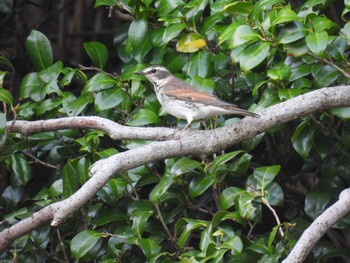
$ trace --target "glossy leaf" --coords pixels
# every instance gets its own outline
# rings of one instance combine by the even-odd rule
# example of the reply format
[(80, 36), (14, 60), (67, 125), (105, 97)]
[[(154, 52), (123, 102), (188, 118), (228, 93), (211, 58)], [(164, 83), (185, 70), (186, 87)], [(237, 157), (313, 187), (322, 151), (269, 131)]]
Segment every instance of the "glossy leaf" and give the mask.
[(324, 192), (311, 192), (306, 196), (305, 203), (305, 208), (304, 208), (307, 215), (313, 219), (315, 219), (330, 205), (331, 205), (332, 200), (332, 196), (330, 193)]
[(132, 48), (136, 50), (140, 48), (141, 45), (145, 40), (147, 36), (148, 30), (148, 25), (146, 20), (144, 19), (135, 19), (131, 24), (128, 31), (128, 38), (132, 47)]
[(306, 37), (306, 43), (310, 50), (310, 51), (319, 56), (322, 56), (327, 46), (328, 42), (328, 35), (326, 31), (320, 31), (322, 32), (317, 32), (310, 34)]
[(160, 124), (160, 120), (156, 113), (148, 109), (141, 109), (137, 111), (137, 112), (133, 117), (131, 121), (128, 122), (128, 125), (133, 126), (143, 126), (151, 124)]
[(46, 36), (40, 32), (36, 30), (32, 30), (25, 42), (25, 47), (28, 54), (36, 70), (39, 71), (44, 69), (52, 65), (53, 63), (53, 58), (51, 46), (50, 42)]
[(259, 42), (257, 43), (252, 45), (245, 49), (242, 53), (240, 57), (240, 65), (244, 71), (247, 71), (254, 68), (260, 64), (267, 56), (270, 49), (270, 44), (266, 42)]
[(78, 188), (79, 184), (79, 180), (76, 168), (77, 159), (73, 160), (69, 160), (64, 167), (63, 167), (61, 172), (63, 181), (63, 193), (65, 197), (67, 197), (73, 194)]
[(215, 172), (214, 173), (223, 165), (234, 158), (239, 154), (243, 152), (244, 151), (239, 150), (237, 151), (236, 151), (224, 154), (217, 157), (216, 157), (212, 163), (211, 172)]
[(98, 73), (96, 74), (86, 82), (84, 89), (85, 92), (90, 91), (95, 92), (111, 88), (116, 87), (116, 82), (113, 78), (109, 76), (104, 73)]
[(237, 1), (239, 2), (232, 2), (223, 6), (222, 9), (222, 11), (227, 12), (234, 15), (240, 15), (245, 16), (249, 15), (253, 8), (253, 4), (250, 2), (241, 2)]
[(282, 28), (277, 37), (277, 42), (281, 44), (286, 44), (294, 42), (303, 38), (307, 35), (307, 33), (303, 26), (303, 24), (299, 22), (293, 22), (287, 26)]
[(11, 181), (11, 185), (15, 187), (22, 186), (26, 185), (30, 180), (32, 177), (32, 169), (27, 159), (23, 154), (19, 153), (14, 153), (11, 157), (11, 167), (13, 171), (13, 174), (10, 179)]
[(293, 21), (297, 21), (300, 20), (300, 19), (296, 13), (292, 10), (291, 10), (290, 6), (285, 6), (285, 7), (281, 9), (273, 20), (273, 25), (282, 24), (280, 23), (285, 23)]
[(175, 163), (171, 168), (170, 173), (175, 176), (178, 176), (182, 174), (187, 173), (201, 166), (201, 163), (198, 162), (189, 158), (183, 157), (175, 162)]
[(12, 107), (13, 102), (13, 98), (12, 94), (8, 91), (2, 88), (1, 89), (1, 84), (0, 86), (0, 101), (1, 101), (11, 106)]
[(102, 91), (97, 94), (95, 98), (95, 108), (97, 111), (101, 111), (113, 108), (117, 106), (122, 102), (128, 99), (127, 95), (124, 90), (120, 89), (107, 89), (109, 90)]
[(67, 105), (64, 103), (64, 106), (62, 110), (61, 111), (65, 113), (69, 116), (76, 116), (83, 112), (87, 107), (89, 104), (93, 102), (93, 99), (92, 94), (88, 93), (81, 95), (78, 99), (73, 102), (69, 102), (71, 103)]
[(245, 190), (237, 187), (231, 187), (227, 188), (221, 193), (220, 198), (220, 205), (221, 209), (226, 210), (235, 204), (236, 201), (235, 200), (238, 196), (246, 192)]
[(149, 239), (139, 238), (138, 241), (140, 247), (147, 258), (148, 259), (150, 259), (158, 254), (161, 250), (161, 246), (159, 246), (155, 240), (151, 239)]
[(212, 175), (203, 173), (203, 174), (196, 175), (191, 181), (189, 187), (189, 194), (191, 198), (194, 198), (200, 195), (208, 189), (216, 180), (216, 178)]
[(179, 52), (188, 53), (192, 53), (196, 52), (202, 48), (206, 46), (206, 41), (202, 37), (197, 34), (193, 33), (190, 33), (179, 39), (176, 45), (176, 50)]
[(280, 170), (280, 166), (278, 165), (274, 165), (276, 166), (259, 167), (255, 169), (253, 175), (249, 176), (247, 182), (247, 186), (248, 190), (252, 187), (256, 190), (260, 190), (264, 191), (267, 186), (271, 183)]
[(294, 148), (304, 160), (305, 159), (307, 158), (311, 149), (314, 136), (316, 131), (315, 126), (313, 126), (307, 121), (303, 121), (297, 128), (292, 138), (292, 143)]
[(205, 227), (209, 224), (207, 222), (202, 220), (198, 220), (192, 219), (182, 218), (177, 222), (175, 227), (177, 233), (182, 232), (179, 238), (177, 243), (180, 249), (182, 250), (189, 236), (193, 230), (199, 229), (203, 227)]
[(177, 37), (182, 31), (182, 30), (186, 28), (186, 24), (182, 23), (175, 23), (177, 24), (173, 24), (167, 27), (166, 28), (163, 35), (163, 41), (164, 43), (168, 43), (171, 40)]
[(87, 53), (92, 61), (93, 65), (101, 69), (103, 69), (103, 68), (107, 62), (108, 58), (108, 51), (105, 45), (99, 42), (85, 42), (84, 45), (84, 47)]
[(238, 27), (237, 28), (234, 32), (233, 36), (232, 37), (233, 42), (230, 42), (230, 48), (232, 48), (240, 46), (246, 44), (251, 43), (255, 41), (259, 40), (259, 35), (250, 27), (246, 25), (242, 25)]
[(333, 67), (329, 65), (314, 65), (311, 70), (313, 76), (315, 80), (315, 83), (316, 87), (326, 87), (333, 83), (340, 75), (340, 73)]
[[(73, 258), (78, 259), (84, 258), (89, 253), (93, 254), (92, 256), (96, 255), (98, 251), (102, 244), (100, 241), (102, 241), (102, 236), (99, 232), (92, 230), (84, 230), (74, 237), (71, 242), (70, 246)], [(91, 253), (94, 252), (96, 253)]]

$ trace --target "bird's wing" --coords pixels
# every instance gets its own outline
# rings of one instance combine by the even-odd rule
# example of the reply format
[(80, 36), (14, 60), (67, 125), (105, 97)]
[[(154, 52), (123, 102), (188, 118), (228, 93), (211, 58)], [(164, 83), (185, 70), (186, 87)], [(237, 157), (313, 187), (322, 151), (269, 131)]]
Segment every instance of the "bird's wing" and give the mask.
[(213, 95), (193, 88), (173, 87), (172, 89), (164, 90), (165, 95), (178, 99), (191, 102), (206, 104), (222, 106), (233, 106), (233, 104), (220, 100), (220, 99)]

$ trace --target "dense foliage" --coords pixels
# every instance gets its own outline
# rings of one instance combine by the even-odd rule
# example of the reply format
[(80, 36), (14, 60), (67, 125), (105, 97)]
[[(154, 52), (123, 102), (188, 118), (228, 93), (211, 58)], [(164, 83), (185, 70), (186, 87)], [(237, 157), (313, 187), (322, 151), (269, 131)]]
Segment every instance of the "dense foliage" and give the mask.
[[(349, 65), (350, 23), (346, 23), (350, 6), (350, 1), (311, 0), (307, 1), (259, 0), (185, 1), (181, 0), (135, 1), (96, 0), (95, 9), (109, 7), (111, 12), (119, 10), (129, 17), (115, 34), (113, 42), (87, 41), (83, 46), (93, 65), (67, 65), (56, 59), (52, 51), (52, 41), (39, 30), (33, 29), (24, 40), (25, 51), (33, 66), (32, 72), (26, 72), (13, 94), (7, 90), (5, 78), (18, 70), (10, 59), (0, 54), (0, 99), (4, 105), (0, 115), (1, 137), (1, 230), (16, 223), (49, 204), (68, 197), (89, 179), (89, 168), (96, 160), (149, 143), (146, 141), (113, 141), (101, 131), (68, 129), (25, 136), (6, 133), (6, 121), (49, 119), (70, 116), (100, 116), (130, 126), (184, 126), (185, 122), (168, 115), (162, 111), (149, 82), (134, 73), (151, 64), (162, 64), (176, 75), (199, 89), (215, 93), (223, 99), (256, 112), (280, 102), (321, 87), (349, 84)], [(14, 260), (18, 262), (68, 261), (73, 258), (83, 262), (207, 262), (277, 262), (284, 258), (307, 225), (337, 199), (338, 193), (348, 186), (350, 178), (350, 108), (344, 108), (313, 114), (275, 128), (213, 156), (187, 156), (148, 164), (118, 175), (100, 190), (94, 199), (56, 229), (46, 224), (16, 240), (8, 250), (1, 254), (0, 260)], [(350, 254), (345, 247), (339, 248), (334, 239), (325, 237), (308, 257), (309, 263)], [(232, 124), (238, 120), (233, 115), (206, 120), (206, 126), (196, 122), (192, 127), (196, 129), (213, 128)], [(333, 233), (341, 244), (350, 245), (342, 233), (349, 228), (350, 218), (346, 217), (334, 227)], [(10, 14), (14, 11), (10, 0), (0, 3), (0, 12)], [(116, 74), (107, 69), (116, 63), (111, 56), (120, 58), (120, 73)]]

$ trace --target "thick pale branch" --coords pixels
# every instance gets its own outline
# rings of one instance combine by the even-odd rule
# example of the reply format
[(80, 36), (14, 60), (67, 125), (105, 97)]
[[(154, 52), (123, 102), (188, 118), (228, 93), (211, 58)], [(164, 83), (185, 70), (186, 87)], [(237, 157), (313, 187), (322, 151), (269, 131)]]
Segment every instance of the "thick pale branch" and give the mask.
[(342, 191), (337, 202), (330, 207), (317, 218), (304, 232), (288, 256), (282, 263), (292, 263), (303, 262), (309, 253), (316, 244), (326, 232), (329, 228), (333, 226), (339, 219), (343, 217), (350, 212), (350, 188)]
[(105, 132), (114, 139), (134, 139), (167, 140), (149, 143), (148, 145), (117, 154), (108, 158), (96, 162), (91, 169), (91, 178), (75, 193), (71, 197), (46, 207), (0, 233), (0, 250), (5, 249), (12, 241), (39, 226), (43, 223), (50, 220), (52, 226), (57, 226), (67, 217), (82, 206), (116, 174), (141, 165), (175, 156), (194, 154), (198, 155), (215, 152), (252, 137), (269, 129), (303, 115), (322, 110), (350, 105), (350, 85), (337, 87), (320, 89), (300, 96), (260, 111), (261, 117), (257, 118), (247, 117), (233, 125), (218, 129), (205, 131), (186, 130), (182, 131), (166, 128), (148, 128), (126, 127), (105, 119), (94, 117), (74, 117), (43, 121), (27, 122), (22, 121), (10, 122), (7, 125), (9, 132), (18, 132), (26, 135), (34, 133), (63, 129), (68, 129), (76, 128), (83, 129), (87, 128), (100, 130)]
[(28, 135), (43, 132), (53, 131), (65, 129), (94, 129), (102, 131), (108, 134), (113, 140), (122, 139), (138, 139), (153, 140), (157, 137), (157, 140), (165, 140), (174, 136), (174, 129), (168, 128), (152, 128), (136, 127), (124, 126), (107, 119), (102, 118), (100, 117), (90, 116), (88, 117), (67, 117), (56, 119), (32, 121), (21, 121), (23, 120), (10, 121), (7, 123), (7, 127), (10, 132), (17, 132), (24, 135)]

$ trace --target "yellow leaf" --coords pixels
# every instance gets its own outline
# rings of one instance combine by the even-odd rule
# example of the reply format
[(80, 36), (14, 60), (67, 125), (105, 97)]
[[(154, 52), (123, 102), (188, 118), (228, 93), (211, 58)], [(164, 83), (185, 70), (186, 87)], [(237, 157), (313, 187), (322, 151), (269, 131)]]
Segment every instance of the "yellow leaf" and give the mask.
[(191, 33), (187, 35), (178, 40), (176, 47), (177, 52), (190, 53), (196, 52), (200, 49), (206, 46), (206, 42), (205, 39), (194, 33)]

